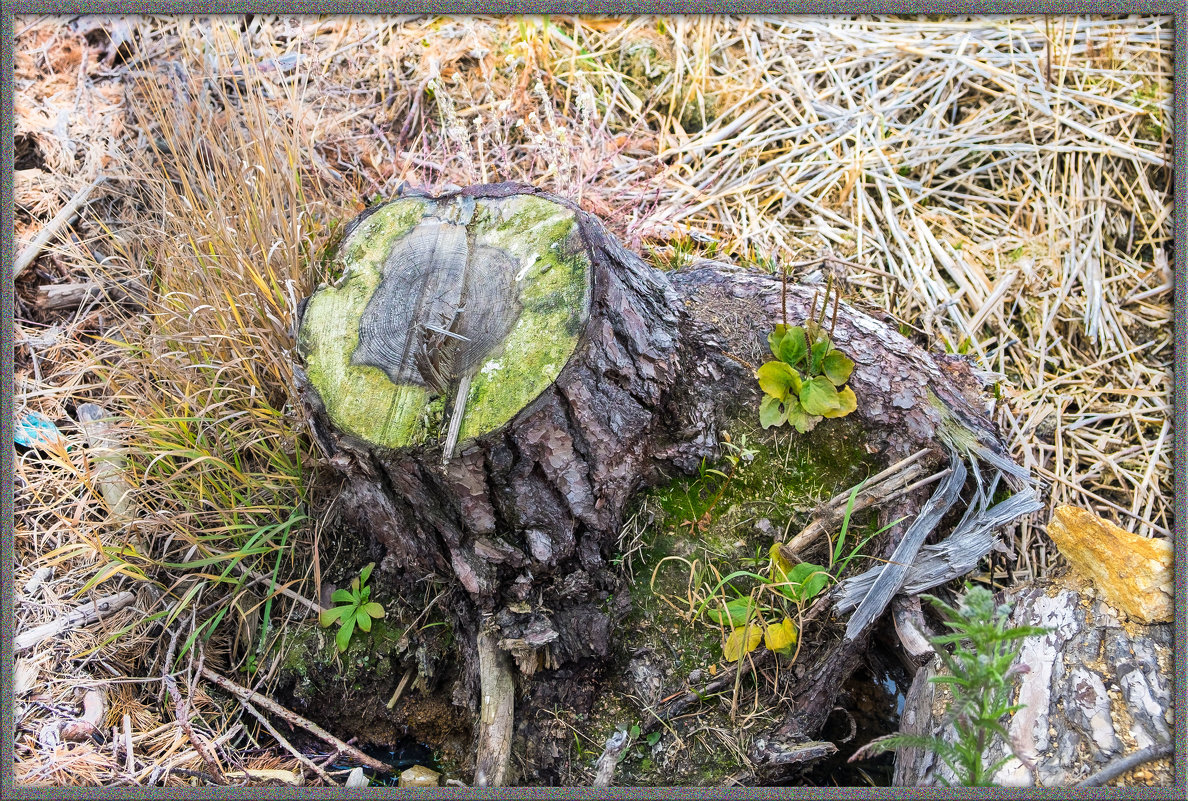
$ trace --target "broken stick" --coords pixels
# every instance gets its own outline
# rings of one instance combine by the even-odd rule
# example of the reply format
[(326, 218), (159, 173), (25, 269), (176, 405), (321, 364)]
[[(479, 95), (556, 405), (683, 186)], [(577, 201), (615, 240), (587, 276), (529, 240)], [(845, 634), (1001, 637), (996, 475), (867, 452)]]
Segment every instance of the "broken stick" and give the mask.
[(24, 632), (15, 638), (14, 653), (28, 649), (41, 642), (73, 628), (92, 624), (100, 619), (102, 615), (112, 614), (132, 604), (135, 598), (134, 593), (125, 591), (115, 595), (82, 605), (66, 615), (55, 620)]

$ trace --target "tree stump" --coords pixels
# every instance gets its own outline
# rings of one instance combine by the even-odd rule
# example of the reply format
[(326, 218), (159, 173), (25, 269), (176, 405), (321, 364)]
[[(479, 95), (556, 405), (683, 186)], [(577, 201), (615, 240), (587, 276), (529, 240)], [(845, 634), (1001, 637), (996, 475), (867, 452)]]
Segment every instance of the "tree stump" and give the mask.
[[(1122, 786), (1171, 785), (1175, 777), (1170, 752), (1172, 741), (1172, 625), (1124, 622), (1116, 611), (1080, 588), (1046, 582), (1015, 587), (1007, 592), (1005, 601), (1014, 605), (1009, 626), (1040, 626), (1052, 629), (1051, 633), (1026, 640), (1017, 663), (1028, 667), (1018, 678), (1014, 703), (1026, 705), (1012, 716), (1008, 729), (1018, 754), (1034, 764), (1034, 770), (1013, 755), (992, 779), (997, 786), (1071, 787), (1115, 763), (1124, 768), (1128, 755), (1147, 753), (1154, 757), (1162, 745), (1169, 753), (1130, 765), (1130, 769), (1114, 776)], [(901, 730), (907, 733), (955, 737), (945, 718), (948, 690), (928, 680), (938, 674), (938, 660), (933, 660), (917, 673), (905, 701)], [(956, 777), (934, 753), (912, 748), (896, 753), (895, 785), (938, 785), (941, 779), (952, 783)], [(985, 753), (985, 764), (992, 764), (1010, 753), (999, 739)]]
[[(436, 197), (408, 189), (349, 224), (337, 252), (343, 276), (306, 299), (299, 314), (298, 346), (305, 372), (298, 371), (315, 439), (344, 478), (326, 528), (344, 527), (373, 540), (383, 556), (374, 578), (393, 594), (411, 599), (430, 580), (445, 586), (458, 658), (453, 702), (480, 711), (477, 739), (479, 784), (512, 781), (507, 762), (511, 732), (505, 716), (588, 694), (628, 601), (607, 561), (615, 556), (625, 512), (636, 493), (716, 455), (721, 426), (759, 406), (754, 369), (763, 361), (767, 334), (782, 316), (803, 321), (819, 291), (712, 261), (666, 276), (620, 245), (598, 220), (567, 201), (523, 184), (477, 186)], [(875, 318), (841, 303), (833, 323), (833, 341), (857, 364), (850, 380), (870, 449), (890, 461), (928, 447), (927, 465), (953, 464), (937, 498), (926, 487), (902, 499), (896, 513), (910, 518), (883, 537), (878, 549), (902, 562), (903, 571), (856, 576), (841, 597), (866, 621), (826, 647), (798, 678), (804, 703), (781, 728), (783, 738), (804, 742), (825, 722), (834, 696), (864, 650), (870, 625), (906, 581), (924, 540), (962, 493), (967, 463), (977, 482), (955, 536), (964, 546), (934, 552), (924, 584), (931, 586), (968, 570), (994, 543), (991, 528), (1028, 510), (1027, 474), (1011, 462), (987, 417), (983, 386), (964, 359), (927, 353)], [(1008, 514), (989, 503), (998, 478), (981, 479), (979, 461), (1020, 489)]]

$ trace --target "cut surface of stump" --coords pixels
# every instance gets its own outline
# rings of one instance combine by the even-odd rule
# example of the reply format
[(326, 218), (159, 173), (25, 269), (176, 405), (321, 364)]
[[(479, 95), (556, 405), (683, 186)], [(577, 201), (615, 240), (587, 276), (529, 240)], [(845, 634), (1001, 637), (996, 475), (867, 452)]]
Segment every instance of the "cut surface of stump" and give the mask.
[(589, 312), (591, 270), (573, 211), (535, 196), (481, 199), (461, 197), (441, 201), (406, 197), (376, 208), (354, 222), (338, 249), (344, 273), (336, 286), (323, 288), (308, 301), (298, 338), (310, 382), (335, 427), (373, 445), (394, 448), (419, 445), (443, 436), (442, 425), (456, 414), (459, 443), (501, 427), (554, 381), (574, 351)]

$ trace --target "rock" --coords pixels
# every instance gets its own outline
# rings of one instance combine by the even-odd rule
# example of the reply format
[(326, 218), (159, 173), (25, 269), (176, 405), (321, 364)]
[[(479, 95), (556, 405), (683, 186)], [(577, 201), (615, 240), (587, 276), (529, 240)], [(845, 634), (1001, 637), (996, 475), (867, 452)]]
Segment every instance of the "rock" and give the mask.
[(1173, 547), (1169, 540), (1147, 538), (1133, 534), (1085, 510), (1069, 506), (1057, 507), (1048, 527), (1049, 535), (1077, 573), (1092, 581), (1107, 603), (1131, 617), (1146, 623), (1171, 622), (1173, 613), (1173, 594), (1172, 577)]
[(428, 768), (418, 765), (414, 765), (401, 773), (398, 782), (398, 787), (438, 787), (440, 774)]

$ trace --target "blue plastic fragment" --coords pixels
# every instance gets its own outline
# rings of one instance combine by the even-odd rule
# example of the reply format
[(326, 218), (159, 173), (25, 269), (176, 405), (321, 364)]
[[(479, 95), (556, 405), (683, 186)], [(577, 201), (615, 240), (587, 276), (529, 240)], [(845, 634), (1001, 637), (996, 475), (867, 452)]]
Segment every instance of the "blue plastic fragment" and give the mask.
[(27, 411), (17, 417), (13, 437), (15, 443), (28, 448), (44, 447), (62, 443), (64, 439), (54, 422), (44, 415), (33, 411)]

